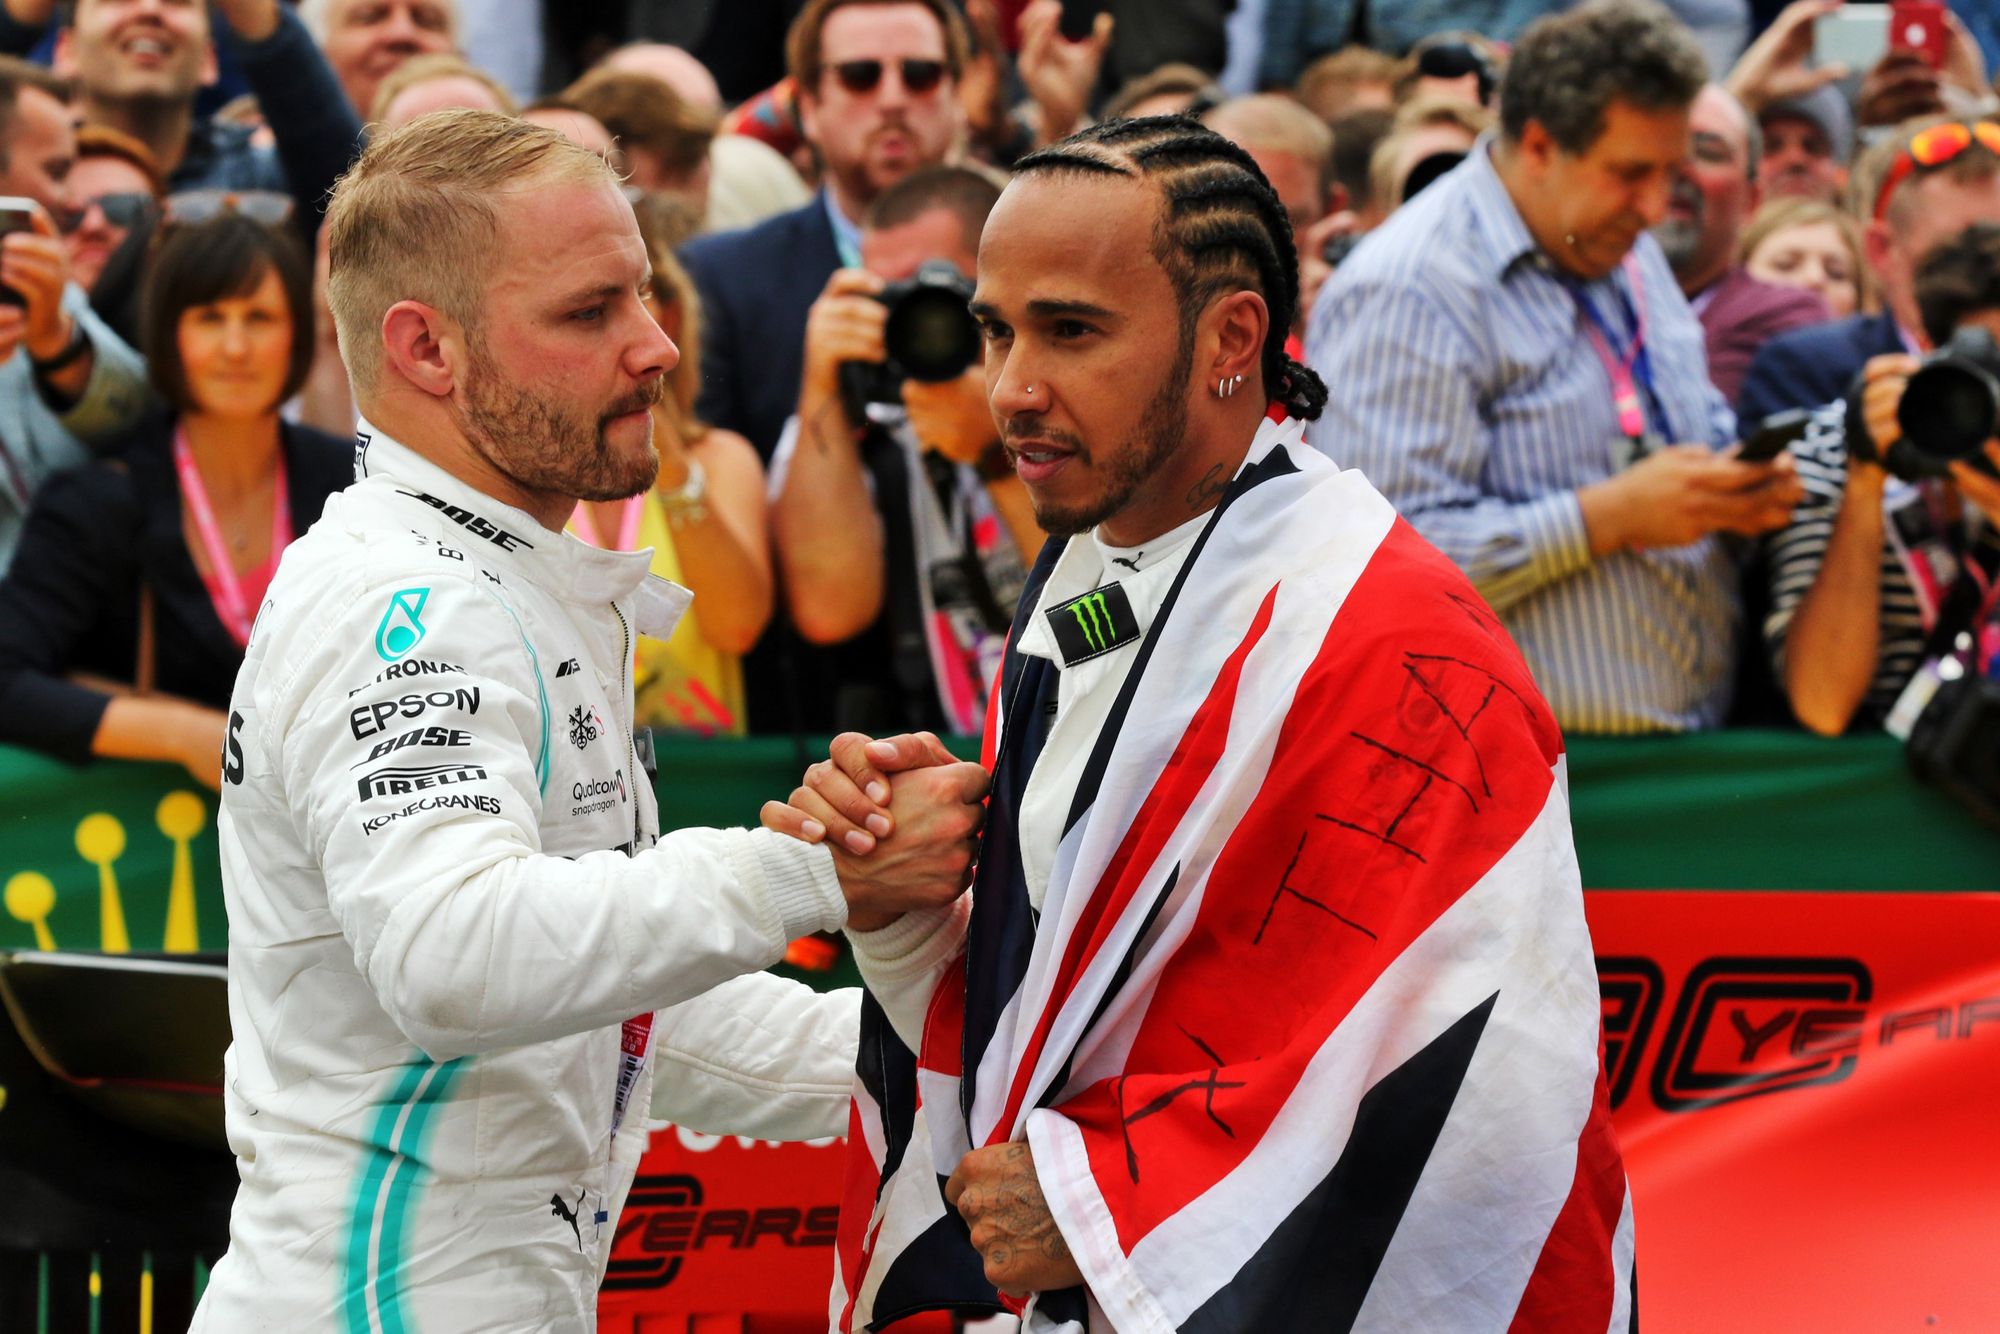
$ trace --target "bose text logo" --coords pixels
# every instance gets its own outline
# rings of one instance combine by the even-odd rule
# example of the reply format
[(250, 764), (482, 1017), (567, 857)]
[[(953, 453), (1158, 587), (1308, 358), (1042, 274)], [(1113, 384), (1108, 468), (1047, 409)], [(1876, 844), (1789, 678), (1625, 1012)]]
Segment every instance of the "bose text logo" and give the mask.
[(381, 769), (362, 777), (357, 784), (361, 800), (366, 801), (378, 796), (406, 795), (419, 791), (485, 778), (488, 772), (482, 767), (470, 765), (436, 765), (423, 767)]
[(362, 763), (378, 759), (385, 755), (407, 747), (465, 747), (471, 744), (472, 734), (468, 731), (437, 726), (414, 728), (377, 744)]
[(427, 494), (403, 490), (401, 494), (417, 499), (442, 513), (467, 531), (509, 551), (521, 548), (531, 548), (532, 544), (468, 510)]

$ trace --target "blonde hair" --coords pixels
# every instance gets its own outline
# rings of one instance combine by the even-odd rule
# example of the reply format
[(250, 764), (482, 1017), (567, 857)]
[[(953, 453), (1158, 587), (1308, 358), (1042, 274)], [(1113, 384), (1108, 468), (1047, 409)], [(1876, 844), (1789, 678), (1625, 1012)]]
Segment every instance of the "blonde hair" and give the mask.
[(1390, 133), (1379, 142), (1371, 155), (1369, 167), (1372, 201), (1386, 213), (1392, 211), (1402, 203), (1401, 182), (1396, 179), (1397, 160), (1410, 140), (1423, 129), (1441, 126), (1461, 129), (1475, 140), (1495, 124), (1496, 118), (1492, 112), (1455, 98), (1440, 96), (1413, 98), (1396, 112)]
[(382, 369), (381, 323), (387, 311), (400, 301), (417, 300), (456, 320), (475, 337), (485, 278), (500, 227), (494, 196), (533, 183), (561, 180), (616, 186), (617, 180), (604, 160), (551, 129), (485, 110), (451, 109), (426, 116), (376, 138), (336, 184), (326, 218), (329, 248), (328, 300), (339, 335), (340, 350), (358, 398), (374, 392)]
[(1860, 230), (1851, 215), (1831, 204), (1811, 198), (1778, 198), (1764, 204), (1744, 228), (1739, 245), (1738, 262), (1747, 264), (1754, 252), (1766, 241), (1778, 233), (1801, 227), (1829, 224), (1835, 228), (1850, 258), (1852, 279), (1856, 289), (1856, 311), (1872, 311), (1874, 307), (1869, 271), (1865, 262)]
[(696, 444), (711, 430), (696, 414), (695, 403), (699, 388), (703, 315), (698, 289), (674, 254), (673, 247), (690, 237), (698, 221), (682, 200), (654, 195), (634, 202), (634, 214), (648, 257), (654, 296), (662, 308), (677, 310), (680, 318), (675, 340), (681, 356), (675, 368), (666, 374), (667, 392), (658, 409), (684, 444)]
[(463, 78), (483, 87), (492, 95), (499, 111), (510, 116), (519, 114), (519, 104), (510, 91), (491, 75), (454, 54), (434, 53), (410, 57), (379, 82), (373, 105), (367, 112), (371, 125), (384, 122), (395, 99), (407, 90), (429, 82), (450, 78)]
[(1320, 194), (1319, 205), (1324, 208), (1327, 189), (1331, 183), (1335, 135), (1328, 125), (1296, 100), (1285, 94), (1266, 93), (1239, 97), (1220, 104), (1201, 117), (1204, 124), (1247, 150), (1287, 154), (1312, 166)]

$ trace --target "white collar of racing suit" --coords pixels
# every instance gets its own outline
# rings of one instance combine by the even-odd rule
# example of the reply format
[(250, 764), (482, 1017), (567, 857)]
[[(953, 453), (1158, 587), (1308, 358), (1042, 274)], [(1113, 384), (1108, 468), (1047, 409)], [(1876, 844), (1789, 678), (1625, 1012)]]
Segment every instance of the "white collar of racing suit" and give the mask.
[(600, 549), (565, 533), (551, 533), (535, 517), (465, 483), (430, 460), (363, 420), (356, 425), (355, 480), (393, 483), (474, 513), (517, 539), (505, 544), (490, 541), (480, 546), (482, 557), (494, 559), (568, 602), (582, 604), (617, 602), (629, 611), (635, 631), (661, 640), (667, 638), (693, 599), (687, 588), (650, 574), (652, 548), (630, 552)]

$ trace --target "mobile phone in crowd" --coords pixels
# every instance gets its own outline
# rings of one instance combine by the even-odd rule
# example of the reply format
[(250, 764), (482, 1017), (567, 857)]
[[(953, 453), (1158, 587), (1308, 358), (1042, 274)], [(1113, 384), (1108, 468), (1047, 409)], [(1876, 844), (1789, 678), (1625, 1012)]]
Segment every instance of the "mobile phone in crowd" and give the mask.
[(1833, 12), (1820, 17), (1814, 22), (1813, 63), (1821, 67), (1838, 62), (1857, 75), (1873, 67), (1887, 53), (1890, 43), (1890, 5), (1876, 3), (1848, 3)]
[[(33, 216), (40, 209), (35, 201), (24, 197), (0, 196), (0, 238), (16, 232), (34, 232)], [(20, 294), (0, 282), (0, 305), (21, 306), (25, 304)]]
[(1893, 0), (1889, 21), (1889, 44), (1892, 49), (1905, 49), (1918, 52), (1932, 69), (1943, 69), (1949, 37), (1945, 6), (1935, 0)]
[(1791, 409), (1774, 414), (1764, 419), (1756, 430), (1745, 439), (1735, 457), (1742, 462), (1762, 463), (1774, 459), (1804, 436), (1813, 418), (1813, 412), (1808, 409)]

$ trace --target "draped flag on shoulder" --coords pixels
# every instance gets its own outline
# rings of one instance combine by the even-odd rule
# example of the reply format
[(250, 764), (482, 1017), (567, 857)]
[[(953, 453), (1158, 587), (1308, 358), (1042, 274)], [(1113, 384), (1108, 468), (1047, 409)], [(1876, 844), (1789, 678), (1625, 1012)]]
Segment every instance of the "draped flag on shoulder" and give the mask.
[[(1601, 1079), (1599, 1001), (1570, 829), (1560, 733), (1510, 640), (1459, 571), (1403, 523), (1357, 473), (1339, 471), (1285, 423), (1267, 423), (1154, 618), (1079, 784), (1038, 921), (1028, 902), (1013, 824), (1026, 777), (1019, 753), (1052, 665), (1009, 648), (987, 733), (994, 784), (965, 948), (934, 993), (919, 1055), (904, 1048), (872, 1000), (866, 1007), (832, 1315), (836, 1330), (869, 1330), (921, 1309), (1001, 1309), (941, 1184), (971, 1147), (1023, 1139), (1087, 1287), (1037, 1296), (1026, 1327), (1044, 1334), (1378, 1330), (1622, 1331), (1632, 1324), (1633, 1231), (1629, 1196)], [(1019, 613), (1029, 617), (1056, 553), (1046, 550)]]

